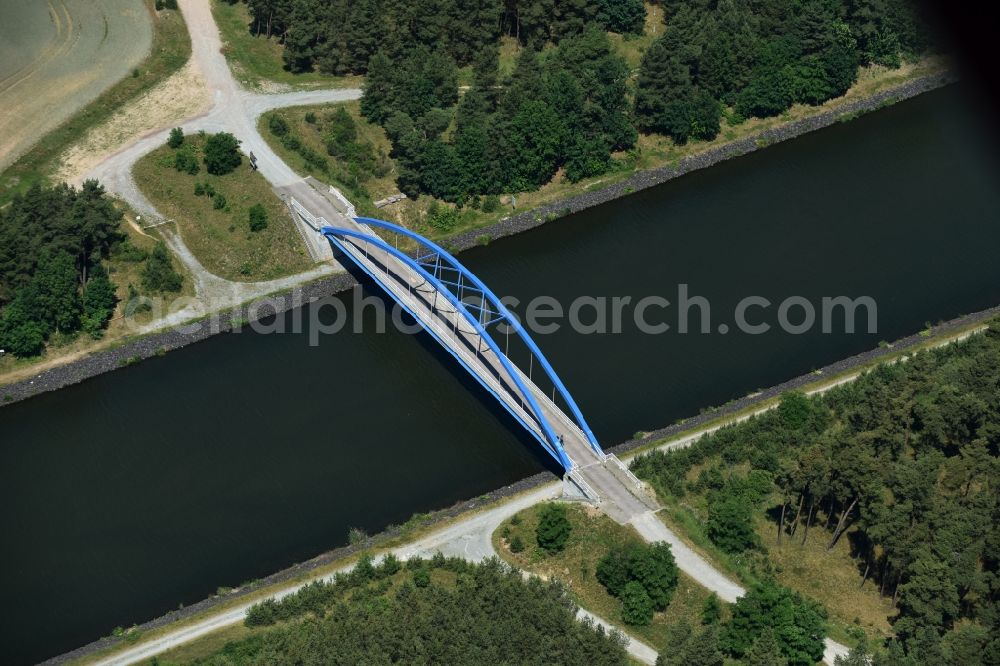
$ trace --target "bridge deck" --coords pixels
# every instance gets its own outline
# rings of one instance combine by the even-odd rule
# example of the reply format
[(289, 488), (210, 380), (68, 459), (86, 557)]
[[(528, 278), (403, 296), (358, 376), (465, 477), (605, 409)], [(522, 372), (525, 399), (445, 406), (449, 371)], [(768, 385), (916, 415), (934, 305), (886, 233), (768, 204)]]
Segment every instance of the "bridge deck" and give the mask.
[[(415, 269), (390, 252), (364, 240), (342, 235), (338, 238), (339, 246), (354, 262), (374, 279), (489, 390), (516, 417), (538, 438), (545, 440), (544, 432), (524, 400), (514, 379), (483, 338), (458, 309)], [(623, 522), (656, 507), (655, 501), (639, 490), (616, 458), (603, 456), (594, 450), (580, 427), (520, 369), (515, 367), (521, 383), (529, 389), (553, 432), (562, 438), (563, 448), (573, 465), (572, 475), (588, 494), (598, 494), (601, 508), (616, 521)], [(341, 214), (325, 199), (304, 184), (289, 192), (315, 218), (324, 218), (330, 225), (374, 237), (373, 229)]]

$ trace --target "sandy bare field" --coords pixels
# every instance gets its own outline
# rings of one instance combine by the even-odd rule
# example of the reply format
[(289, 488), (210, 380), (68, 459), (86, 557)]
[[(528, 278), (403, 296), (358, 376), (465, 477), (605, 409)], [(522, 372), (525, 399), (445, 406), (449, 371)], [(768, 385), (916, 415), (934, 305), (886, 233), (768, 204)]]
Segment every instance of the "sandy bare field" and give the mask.
[(130, 74), (149, 52), (152, 39), (151, 19), (143, 0), (0, 0), (0, 99), (0, 170), (8, 166), (36, 141), (121, 78)]
[(139, 136), (171, 124), (177, 124), (208, 109), (210, 105), (209, 92), (195, 62), (191, 60), (184, 68), (128, 106), (122, 108), (105, 122), (91, 129), (83, 138), (67, 148), (60, 157), (60, 163), (54, 179), (79, 185), (90, 170)]

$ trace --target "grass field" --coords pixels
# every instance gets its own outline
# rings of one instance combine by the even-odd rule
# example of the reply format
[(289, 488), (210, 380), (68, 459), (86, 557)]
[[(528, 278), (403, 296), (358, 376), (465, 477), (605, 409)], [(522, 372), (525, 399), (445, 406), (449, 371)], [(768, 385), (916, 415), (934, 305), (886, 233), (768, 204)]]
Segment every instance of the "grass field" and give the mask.
[(363, 77), (337, 77), (314, 72), (295, 74), (285, 70), (282, 58), (282, 47), (277, 38), (257, 37), (249, 31), (252, 20), (245, 3), (239, 2), (231, 4), (222, 0), (211, 0), (212, 11), (223, 41), (223, 51), (236, 79), (249, 88), (270, 91), (276, 88), (294, 88), (299, 89), (349, 87), (360, 87)]
[(612, 43), (631, 68), (634, 77), (638, 72), (642, 56), (648, 46), (663, 34), (664, 28), (662, 7), (658, 4), (651, 3), (647, 0), (645, 4), (646, 12), (646, 19), (644, 33), (638, 36), (634, 35), (622, 35), (615, 33), (609, 33)]
[[(860, 627), (873, 639), (892, 634), (888, 618), (896, 613), (888, 599), (880, 599), (877, 586), (870, 582), (861, 590), (861, 575), (850, 548), (852, 530), (848, 530), (831, 551), (826, 550), (831, 534), (822, 527), (827, 517), (819, 511), (806, 543), (802, 544), (803, 530), (793, 537), (783, 536), (781, 546), (776, 543), (776, 526), (761, 509), (755, 517), (755, 526), (760, 542), (760, 550), (737, 555), (725, 554), (711, 542), (704, 530), (708, 515), (707, 500), (704, 495), (688, 493), (681, 500), (660, 496), (664, 508), (660, 516), (677, 534), (721, 570), (748, 585), (768, 571), (782, 584), (822, 603), (830, 613), (832, 638), (849, 645), (855, 643), (847, 628)], [(702, 469), (721, 463), (720, 458), (713, 458), (689, 470), (688, 480), (695, 480)], [(781, 498), (774, 496), (764, 503), (767, 507), (778, 504)]]
[[(682, 572), (671, 603), (663, 613), (656, 613), (651, 624), (645, 627), (625, 626), (621, 619), (621, 601), (610, 595), (595, 575), (598, 562), (613, 546), (631, 542), (642, 543), (642, 539), (632, 528), (619, 525), (593, 508), (576, 504), (568, 505), (568, 516), (573, 527), (565, 551), (551, 556), (537, 546), (535, 535), (541, 504), (519, 512), (513, 525), (509, 519), (493, 534), (494, 546), (503, 559), (523, 570), (562, 582), (581, 607), (621, 627), (628, 633), (659, 650), (665, 643), (667, 627), (681, 619), (686, 619), (695, 626), (700, 623), (700, 614), (709, 593)], [(518, 535), (526, 547), (521, 553), (512, 553), (510, 543)]]
[[(299, 273), (309, 269), (313, 264), (286, 208), (261, 175), (250, 168), (248, 159), (244, 158), (237, 170), (222, 176), (207, 174), (203, 164), (198, 174), (192, 175), (174, 169), (174, 151), (165, 145), (142, 157), (134, 166), (134, 177), (141, 190), (166, 218), (174, 220), (188, 248), (210, 272), (224, 278), (239, 281), (262, 281)], [(253, 232), (249, 231), (248, 212), (251, 206), (259, 203), (265, 207), (269, 224), (263, 231)], [(206, 183), (225, 197), (226, 207), (215, 209), (211, 196), (195, 196), (195, 184)], [(194, 135), (185, 138), (200, 150), (204, 142), (204, 136)]]
[(153, 41), (150, 54), (135, 70), (135, 76), (127, 76), (42, 139), (0, 175), (0, 205), (4, 204), (17, 193), (22, 192), (35, 183), (44, 181), (57, 170), (59, 157), (62, 151), (92, 128), (106, 120), (121, 108), (150, 90), (182, 67), (191, 55), (191, 45), (186, 26), (180, 12), (171, 10), (158, 12), (152, 10), (153, 0), (146, 0), (146, 5), (154, 16)]

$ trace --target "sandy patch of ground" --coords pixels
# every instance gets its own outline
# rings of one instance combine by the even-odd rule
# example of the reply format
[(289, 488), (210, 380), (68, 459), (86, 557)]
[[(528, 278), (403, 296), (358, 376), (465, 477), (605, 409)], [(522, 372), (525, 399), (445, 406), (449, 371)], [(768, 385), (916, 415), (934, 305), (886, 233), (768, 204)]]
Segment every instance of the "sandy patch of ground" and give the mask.
[(60, 164), (54, 179), (78, 184), (90, 170), (137, 138), (151, 131), (175, 124), (206, 111), (210, 105), (210, 96), (203, 77), (192, 59), (184, 68), (130, 105), (120, 110), (107, 121), (89, 131), (82, 139), (69, 147), (60, 158)]

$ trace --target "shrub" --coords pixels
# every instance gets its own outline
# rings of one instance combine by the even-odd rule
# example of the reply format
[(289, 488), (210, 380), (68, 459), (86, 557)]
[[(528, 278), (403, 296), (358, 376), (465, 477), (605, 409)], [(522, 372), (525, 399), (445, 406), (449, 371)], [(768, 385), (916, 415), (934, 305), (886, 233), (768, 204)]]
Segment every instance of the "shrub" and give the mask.
[(767, 629), (773, 630), (781, 652), (791, 666), (803, 666), (817, 663), (823, 656), (826, 627), (826, 614), (821, 606), (772, 581), (766, 581), (754, 586), (732, 606), (732, 618), (725, 626), (720, 640), (723, 650), (740, 658), (749, 650), (756, 639)]
[(636, 581), (632, 581), (625, 586), (622, 593), (622, 619), (627, 624), (635, 626), (645, 626), (651, 622), (654, 612), (653, 603), (643, 586)]
[(328, 115), (329, 129), (327, 134), (328, 150), (331, 155), (344, 155), (357, 140), (357, 128), (354, 120), (344, 107), (338, 107), (336, 111)]
[(328, 165), (326, 159), (321, 155), (307, 146), (301, 146), (298, 150), (299, 154), (304, 158), (306, 164), (323, 172), (328, 171)]
[(494, 195), (488, 195), (483, 201), (481, 207), (483, 212), (490, 213), (494, 212), (500, 208), (500, 200), (498, 196)]
[(258, 203), (250, 207), (248, 215), (249, 217), (249, 227), (252, 232), (258, 232), (267, 228), (268, 224), (267, 214), (266, 211), (262, 205)]
[(625, 589), (632, 583), (637, 583), (642, 587), (655, 610), (660, 611), (665, 610), (669, 604), (678, 583), (678, 571), (669, 545), (662, 543), (647, 545), (632, 543), (613, 549), (599, 561), (596, 572), (597, 578), (612, 595), (624, 599)]
[(205, 188), (203, 182), (197, 181), (194, 186), (194, 192), (195, 196), (201, 196), (205, 195)]
[(126, 239), (117, 245), (113, 253), (115, 258), (129, 263), (137, 263), (145, 260), (150, 256), (148, 252), (132, 243)]
[(722, 606), (719, 598), (717, 594), (713, 592), (705, 601), (701, 613), (701, 623), (704, 625), (711, 625), (716, 624), (721, 620), (722, 614)]
[(161, 240), (154, 248), (142, 273), (142, 285), (148, 291), (177, 292), (181, 290), (182, 276), (176, 272), (172, 264), (165, 244)]
[(226, 208), (226, 198), (220, 193), (216, 192), (213, 197), (213, 209), (220, 210)]
[(179, 148), (184, 142), (184, 134), (182, 128), (176, 127), (171, 129), (168, 137), (167, 144), (170, 148), (175, 149)]
[(756, 546), (758, 539), (753, 523), (753, 514), (754, 508), (751, 498), (740, 492), (731, 481), (720, 491), (711, 494), (708, 508), (707, 533), (710, 539), (724, 551), (731, 554), (741, 553)]
[(208, 172), (215, 175), (222, 175), (232, 172), (241, 164), (242, 160), (239, 151), (239, 142), (232, 134), (225, 132), (209, 135), (205, 142), (203, 159)]
[(268, 130), (274, 135), (278, 137), (285, 137), (289, 132), (289, 127), (284, 118), (277, 114), (270, 114), (268, 121)]
[(427, 214), (428, 224), (436, 230), (446, 232), (455, 228), (459, 223), (461, 219), (461, 213), (456, 209), (445, 205), (441, 205), (435, 200), (429, 208)]
[(198, 164), (196, 148), (191, 144), (183, 144), (176, 152), (174, 158), (174, 166), (177, 171), (184, 172), (192, 175), (197, 174), (200, 169)]
[(137, 314), (151, 311), (152, 307), (148, 301), (142, 298), (140, 294), (133, 284), (129, 283), (127, 289), (128, 293), (126, 301), (126, 314)]
[(393, 575), (401, 570), (401, 564), (398, 558), (393, 554), (389, 552), (383, 559), (379, 567), (379, 574), (383, 577), (388, 577)]
[(419, 588), (425, 588), (429, 586), (430, 582), (430, 576), (429, 572), (426, 568), (422, 567), (415, 570), (413, 574), (413, 581), (415, 586)]
[(316, 124), (317, 120), (316, 114), (310, 111), (305, 114), (304, 119), (307, 123), (312, 124)]
[(522, 539), (519, 535), (515, 535), (510, 543), (510, 549), (512, 553), (521, 553), (524, 549), (524, 544)]
[(539, 546), (550, 554), (562, 551), (565, 546), (572, 528), (564, 505), (555, 503), (547, 503), (540, 510), (541, 517), (536, 530), (536, 539)]

